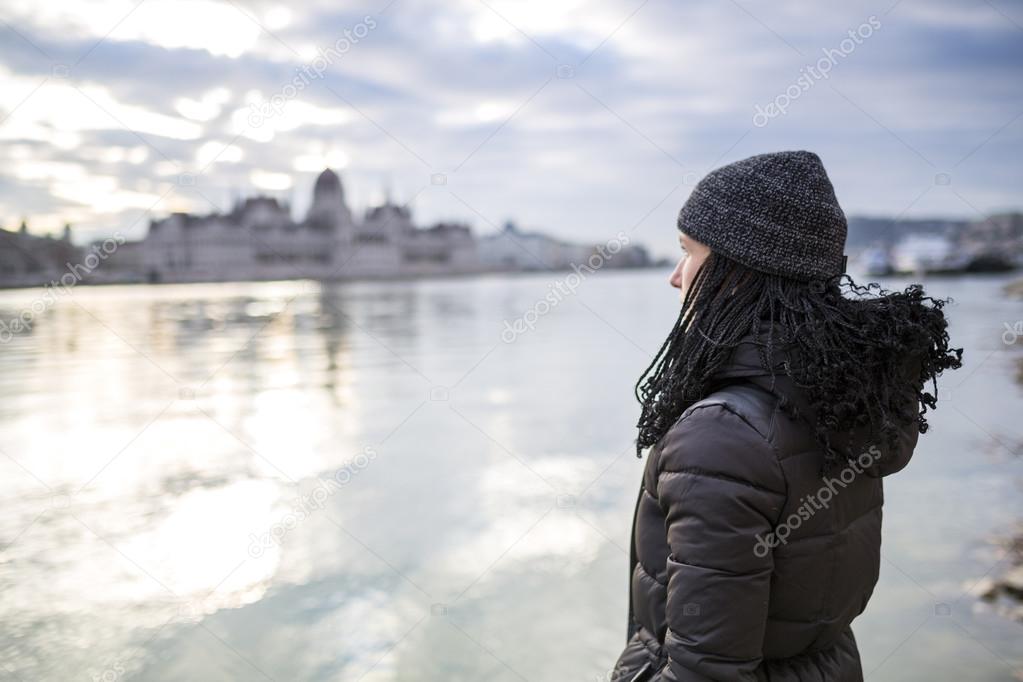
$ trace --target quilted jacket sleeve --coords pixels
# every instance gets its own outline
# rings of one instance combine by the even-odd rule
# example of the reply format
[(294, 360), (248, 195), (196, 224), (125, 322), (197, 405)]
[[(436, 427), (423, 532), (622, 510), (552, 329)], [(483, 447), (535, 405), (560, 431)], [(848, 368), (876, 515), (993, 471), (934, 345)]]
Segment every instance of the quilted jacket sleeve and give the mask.
[(786, 486), (780, 463), (771, 444), (739, 415), (722, 404), (698, 405), (664, 437), (657, 474), (657, 498), (665, 514), (669, 547), (666, 615), (668, 627), (665, 644), (668, 662), (657, 679), (667, 682), (702, 682), (710, 680), (756, 680), (754, 671), (761, 662), (773, 563), (772, 553), (760, 540), (768, 537), (778, 522), (786, 495)]

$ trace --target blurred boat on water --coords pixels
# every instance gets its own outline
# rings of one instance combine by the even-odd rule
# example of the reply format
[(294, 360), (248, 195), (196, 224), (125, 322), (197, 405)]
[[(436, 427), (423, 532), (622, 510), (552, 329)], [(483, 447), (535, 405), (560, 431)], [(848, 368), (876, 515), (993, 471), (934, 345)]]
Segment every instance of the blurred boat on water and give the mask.
[(878, 277), (887, 276), (893, 273), (894, 271), (889, 250), (878, 247), (873, 247), (864, 251), (861, 255), (860, 259), (862, 268), (867, 275), (873, 277)]
[(1021, 264), (1009, 256), (990, 249), (974, 248), (965, 248), (952, 239), (941, 235), (919, 234), (909, 234), (890, 248), (876, 247), (867, 248), (860, 255), (860, 266), (868, 276), (877, 277), (892, 275), (940, 275), (974, 273), (1005, 272), (1017, 269)]

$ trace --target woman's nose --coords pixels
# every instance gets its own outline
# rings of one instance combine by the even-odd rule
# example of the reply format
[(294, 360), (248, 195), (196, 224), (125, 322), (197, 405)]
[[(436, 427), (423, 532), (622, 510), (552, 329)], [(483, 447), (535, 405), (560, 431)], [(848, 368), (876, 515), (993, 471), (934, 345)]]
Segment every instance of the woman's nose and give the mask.
[(683, 261), (681, 259), (672, 272), (669, 278), (669, 284), (673, 287), (677, 289), (681, 289), (681, 282), (682, 278), (681, 274)]

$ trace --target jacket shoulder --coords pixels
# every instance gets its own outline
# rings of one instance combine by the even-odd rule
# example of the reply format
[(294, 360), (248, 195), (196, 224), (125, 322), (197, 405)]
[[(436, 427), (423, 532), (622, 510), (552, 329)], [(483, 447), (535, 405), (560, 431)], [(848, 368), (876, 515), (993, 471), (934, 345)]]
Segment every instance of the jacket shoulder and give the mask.
[(657, 473), (685, 472), (733, 479), (776, 492), (784, 493), (786, 487), (777, 449), (769, 439), (769, 427), (764, 399), (743, 390), (734, 388), (718, 391), (689, 407), (666, 434), (659, 445)]

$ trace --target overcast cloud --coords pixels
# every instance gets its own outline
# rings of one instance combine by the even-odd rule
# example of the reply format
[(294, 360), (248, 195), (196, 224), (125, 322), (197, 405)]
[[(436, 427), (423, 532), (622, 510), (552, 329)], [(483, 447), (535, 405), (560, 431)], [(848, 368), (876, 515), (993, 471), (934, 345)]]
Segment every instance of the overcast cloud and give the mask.
[(55, 231), (70, 221), (82, 240), (119, 231), (141, 238), (149, 220), (179, 209), (202, 213), (227, 209), (235, 197), (264, 191), (291, 202), (297, 218), (303, 215), (315, 174), (327, 164), (340, 171), (352, 204), (359, 210), (390, 195), (410, 205), (419, 224), (445, 219), (468, 221), (482, 234), (508, 219), (576, 240), (598, 241), (637, 226), (637, 237), (662, 253), (672, 244), (674, 217), (696, 179), (714, 166), (764, 151), (804, 147), (822, 155), (847, 214), (969, 217), (1020, 207), (1023, 142), (1023, 2), (919, 0), (848, 3), (632, 0), (398, 0), (290, 3), (232, 0), (142, 0), (46, 4), (25, 0), (3, 0), (0, 29), (0, 225), (11, 229), (25, 216), (34, 232)]

